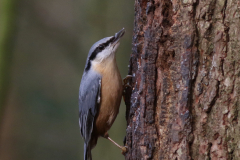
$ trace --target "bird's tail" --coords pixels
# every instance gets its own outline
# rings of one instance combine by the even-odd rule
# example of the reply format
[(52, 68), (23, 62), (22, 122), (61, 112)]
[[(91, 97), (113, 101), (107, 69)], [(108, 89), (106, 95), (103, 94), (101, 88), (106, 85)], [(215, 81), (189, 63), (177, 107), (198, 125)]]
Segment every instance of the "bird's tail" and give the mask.
[(88, 146), (85, 142), (84, 145), (84, 160), (92, 160), (91, 150), (90, 146)]

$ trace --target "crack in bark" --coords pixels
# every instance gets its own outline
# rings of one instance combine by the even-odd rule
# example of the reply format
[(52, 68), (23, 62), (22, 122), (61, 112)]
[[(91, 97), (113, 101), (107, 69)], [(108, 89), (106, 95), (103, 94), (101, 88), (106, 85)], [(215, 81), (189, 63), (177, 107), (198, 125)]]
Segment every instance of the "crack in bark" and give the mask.
[[(162, 0), (148, 1), (140, 0), (135, 3), (136, 14), (135, 17), (135, 26), (133, 40), (133, 52), (131, 56), (131, 65), (128, 71), (136, 75), (133, 79), (134, 89), (132, 90), (131, 101), (129, 109), (126, 142), (130, 149), (125, 159), (176, 159), (180, 160), (191, 159), (202, 159), (227, 158), (227, 155), (234, 157), (237, 153), (232, 146), (236, 142), (229, 133), (237, 135), (237, 131), (227, 130), (232, 125), (238, 125), (238, 115), (234, 105), (239, 106), (238, 102), (235, 103), (233, 98), (240, 94), (237, 84), (240, 84), (240, 79), (236, 78), (236, 74), (238, 65), (232, 62), (231, 55), (236, 51), (231, 48), (234, 44), (230, 39), (234, 29), (230, 30), (231, 25), (228, 14), (230, 10), (228, 6), (229, 1), (225, 0), (220, 1), (214, 0), (207, 1), (177, 0)], [(235, 11), (233, 16), (238, 15)]]

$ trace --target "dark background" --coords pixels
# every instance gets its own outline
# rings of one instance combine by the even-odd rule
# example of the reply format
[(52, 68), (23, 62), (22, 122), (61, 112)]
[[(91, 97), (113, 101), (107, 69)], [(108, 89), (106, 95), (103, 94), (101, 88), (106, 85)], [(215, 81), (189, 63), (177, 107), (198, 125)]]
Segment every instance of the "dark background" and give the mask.
[[(86, 59), (89, 50), (92, 44), (104, 37), (111, 36), (124, 27), (126, 31), (125, 35), (122, 39), (117, 55), (117, 61), (122, 77), (127, 76), (128, 65), (131, 49), (131, 44), (134, 10), (133, 5), (134, 1), (124, 0), (119, 1), (114, 0), (19, 0), (14, 2), (14, 14), (15, 30), (12, 43), (11, 60), (8, 64), (10, 77), (4, 106), (1, 120), (0, 149), (0, 160), (72, 160), (83, 159), (83, 141), (80, 135), (78, 123), (78, 90)], [(107, 140), (100, 138), (97, 145), (92, 152), (94, 160), (100, 159), (111, 160), (125, 159), (120, 150)], [(120, 112), (109, 133), (110, 137), (122, 145), (126, 130), (125, 111), (125, 106), (122, 101)]]

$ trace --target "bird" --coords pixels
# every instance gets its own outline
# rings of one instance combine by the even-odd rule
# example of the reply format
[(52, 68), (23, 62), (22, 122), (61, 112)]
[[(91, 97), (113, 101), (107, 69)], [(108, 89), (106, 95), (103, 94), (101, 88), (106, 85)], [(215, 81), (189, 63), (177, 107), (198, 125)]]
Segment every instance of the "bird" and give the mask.
[(121, 76), (116, 62), (116, 58), (115, 54), (120, 44), (120, 40), (125, 33), (125, 29), (123, 28), (113, 36), (107, 37), (100, 40), (93, 44), (89, 51), (84, 70), (80, 84), (79, 93), (79, 119), (80, 133), (84, 140), (84, 160), (92, 160), (91, 150), (96, 146), (99, 137), (105, 138), (111, 141), (121, 149), (123, 154), (127, 152), (127, 147), (120, 146), (109, 137), (108, 132), (116, 118), (117, 114), (118, 114), (123, 92), (123, 84)]

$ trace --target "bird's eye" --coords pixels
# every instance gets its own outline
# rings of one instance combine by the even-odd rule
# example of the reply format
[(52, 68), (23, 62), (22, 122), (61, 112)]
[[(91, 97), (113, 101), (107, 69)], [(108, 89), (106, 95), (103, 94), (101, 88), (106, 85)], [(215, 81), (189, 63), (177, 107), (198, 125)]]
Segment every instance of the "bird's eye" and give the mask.
[(103, 44), (102, 46), (101, 44), (99, 47), (100, 50), (103, 50), (104, 48)]

